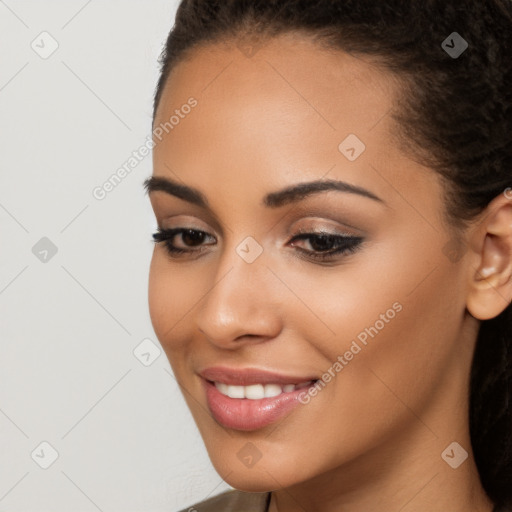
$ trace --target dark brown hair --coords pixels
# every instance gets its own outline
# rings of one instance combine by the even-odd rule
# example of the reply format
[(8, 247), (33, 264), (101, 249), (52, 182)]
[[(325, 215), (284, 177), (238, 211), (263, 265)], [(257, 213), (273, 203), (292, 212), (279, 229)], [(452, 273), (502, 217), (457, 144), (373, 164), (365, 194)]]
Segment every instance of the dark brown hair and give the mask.
[[(496, 197), (512, 186), (512, 0), (427, 0), (420, 2), (396, 0), (184, 0), (179, 5), (175, 21), (160, 58), (161, 72), (154, 98), (154, 119), (165, 84), (173, 67), (198, 46), (254, 38), (261, 40), (285, 33), (295, 33), (310, 37), (322, 47), (371, 57), (375, 64), (388, 72), (400, 82), (401, 88), (392, 117), (397, 123), (400, 145), (416, 160), (437, 172), (445, 185), (445, 219), (454, 234), (451, 243), (446, 246), (446, 256), (456, 261), (461, 257), (460, 233)], [(510, 304), (498, 317), (481, 322), (471, 370), (469, 421), (472, 445), (482, 484), (492, 501), (499, 506), (512, 506), (512, 307)], [(455, 55), (447, 50), (461, 44), (463, 39), (468, 45), (461, 55)]]

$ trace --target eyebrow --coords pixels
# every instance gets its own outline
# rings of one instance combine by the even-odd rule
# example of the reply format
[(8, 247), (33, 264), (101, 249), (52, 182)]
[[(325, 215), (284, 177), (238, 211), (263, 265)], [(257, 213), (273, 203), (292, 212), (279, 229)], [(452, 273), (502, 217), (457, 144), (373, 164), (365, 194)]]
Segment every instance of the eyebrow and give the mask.
[[(358, 195), (386, 204), (385, 201), (367, 189), (343, 181), (333, 180), (318, 180), (307, 182), (299, 183), (265, 195), (262, 201), (262, 205), (268, 208), (278, 208), (287, 204), (300, 201), (312, 195), (320, 192), (333, 190)], [(204, 194), (197, 189), (177, 182), (171, 179), (162, 177), (152, 176), (144, 181), (143, 185), (148, 194), (157, 191), (161, 191), (203, 208), (211, 210), (208, 200)]]

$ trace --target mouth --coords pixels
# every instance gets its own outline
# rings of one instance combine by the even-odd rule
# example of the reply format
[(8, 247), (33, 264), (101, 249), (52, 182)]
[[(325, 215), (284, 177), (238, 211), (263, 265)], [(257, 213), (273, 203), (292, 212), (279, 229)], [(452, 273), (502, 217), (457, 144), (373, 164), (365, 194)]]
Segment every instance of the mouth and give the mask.
[(301, 403), (300, 397), (320, 379), (314, 378), (286, 376), (264, 370), (252, 369), (239, 370), (222, 367), (207, 368), (200, 373), (205, 391), (208, 407), (215, 421), (225, 428), (247, 431), (261, 429), (282, 419)]

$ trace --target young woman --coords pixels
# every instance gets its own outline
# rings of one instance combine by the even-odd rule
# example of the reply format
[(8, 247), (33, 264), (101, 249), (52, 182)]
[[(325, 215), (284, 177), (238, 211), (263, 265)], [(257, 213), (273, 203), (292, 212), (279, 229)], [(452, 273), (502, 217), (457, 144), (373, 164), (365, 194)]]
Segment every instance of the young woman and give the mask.
[(485, 512), (510, 510), (512, 491), (512, 5), (511, 0), (430, 0), (423, 2), (352, 0), (182, 0), (165, 47), (154, 106), (154, 173), (145, 183), (159, 227), (150, 271), (149, 306), (154, 329), (165, 351), (217, 472), (234, 489), (189, 508), (201, 511), (414, 512)]

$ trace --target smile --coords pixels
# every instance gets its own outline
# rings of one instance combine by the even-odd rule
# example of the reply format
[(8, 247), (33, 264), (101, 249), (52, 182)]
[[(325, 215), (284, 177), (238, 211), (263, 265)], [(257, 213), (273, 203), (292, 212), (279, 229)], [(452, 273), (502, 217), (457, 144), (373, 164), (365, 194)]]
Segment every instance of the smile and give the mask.
[(301, 404), (300, 397), (319, 380), (315, 376), (306, 374), (286, 375), (266, 370), (254, 368), (231, 368), (218, 366), (204, 369), (199, 372), (203, 386), (205, 400), (212, 418), (220, 425), (225, 428), (247, 431), (257, 430), (283, 419), (294, 409)]

